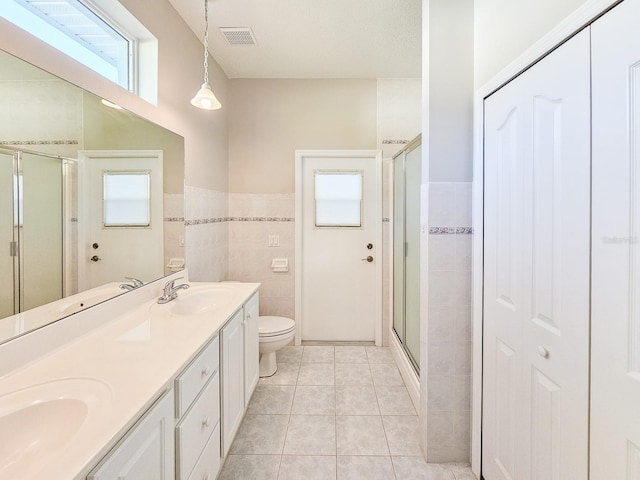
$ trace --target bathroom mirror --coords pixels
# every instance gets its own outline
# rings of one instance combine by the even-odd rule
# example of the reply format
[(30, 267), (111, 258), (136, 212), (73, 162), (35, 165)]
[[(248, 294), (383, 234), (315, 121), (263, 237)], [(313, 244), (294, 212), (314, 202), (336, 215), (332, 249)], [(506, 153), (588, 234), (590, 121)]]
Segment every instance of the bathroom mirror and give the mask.
[[(184, 138), (107, 102), (84, 90), (0, 50), (0, 277), (3, 287), (0, 297), (0, 343), (127, 291), (119, 288), (128, 275), (149, 282), (170, 273), (170, 259), (184, 259)], [(125, 215), (135, 210), (144, 212), (133, 220)], [(136, 250), (131, 248), (132, 244), (143, 245)], [(16, 316), (19, 310), (28, 314)], [(150, 195), (138, 195), (146, 190)]]

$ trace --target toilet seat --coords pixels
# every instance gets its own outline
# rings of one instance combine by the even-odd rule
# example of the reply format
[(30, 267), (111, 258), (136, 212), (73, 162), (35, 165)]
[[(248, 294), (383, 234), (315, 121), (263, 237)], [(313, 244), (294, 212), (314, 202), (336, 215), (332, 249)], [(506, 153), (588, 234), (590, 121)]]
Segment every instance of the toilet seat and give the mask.
[(259, 338), (265, 338), (285, 335), (291, 332), (295, 329), (295, 322), (290, 318), (275, 316), (260, 316), (258, 324), (259, 326)]

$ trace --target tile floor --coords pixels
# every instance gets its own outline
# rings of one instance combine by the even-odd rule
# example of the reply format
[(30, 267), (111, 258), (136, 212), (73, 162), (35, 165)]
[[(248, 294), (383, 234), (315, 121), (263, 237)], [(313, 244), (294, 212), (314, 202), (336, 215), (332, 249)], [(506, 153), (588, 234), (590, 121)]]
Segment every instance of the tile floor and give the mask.
[(252, 398), (246, 415), (233, 443), (220, 476), (220, 480), (415, 480), (476, 480), (468, 466), (453, 464), (427, 464), (422, 457), (419, 444), (417, 415), (389, 348), (357, 346), (306, 346), (302, 347), (286, 347), (277, 353), (278, 371), (273, 377), (261, 379)]

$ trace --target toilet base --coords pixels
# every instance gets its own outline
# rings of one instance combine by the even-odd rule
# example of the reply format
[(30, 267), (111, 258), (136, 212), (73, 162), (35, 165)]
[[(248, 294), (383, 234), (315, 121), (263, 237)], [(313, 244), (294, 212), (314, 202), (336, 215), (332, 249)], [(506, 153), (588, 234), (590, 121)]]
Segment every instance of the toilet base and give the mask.
[(259, 368), (259, 375), (261, 378), (270, 377), (274, 375), (277, 371), (276, 351), (270, 352), (262, 353), (260, 357)]

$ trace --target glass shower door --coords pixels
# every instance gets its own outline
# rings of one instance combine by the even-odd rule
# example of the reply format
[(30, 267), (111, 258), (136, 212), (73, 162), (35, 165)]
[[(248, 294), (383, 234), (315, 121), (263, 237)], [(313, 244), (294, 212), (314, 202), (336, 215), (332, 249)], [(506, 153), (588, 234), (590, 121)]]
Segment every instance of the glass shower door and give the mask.
[(405, 250), (405, 344), (415, 364), (419, 364), (420, 340), (420, 196), (421, 174), (421, 149), (419, 144), (415, 149), (407, 152), (405, 159)]
[(404, 325), (405, 309), (404, 305), (405, 289), (404, 281), (405, 275), (405, 267), (404, 263), (405, 249), (404, 226), (404, 184), (405, 180), (404, 171), (404, 153), (394, 159), (393, 166), (394, 177), (393, 202), (393, 327), (400, 340), (403, 341), (405, 328)]
[(394, 185), (393, 234), (393, 328), (415, 370), (419, 375), (420, 347), (420, 198), (421, 176), (421, 142), (419, 137), (393, 158)]

